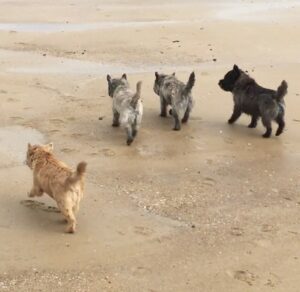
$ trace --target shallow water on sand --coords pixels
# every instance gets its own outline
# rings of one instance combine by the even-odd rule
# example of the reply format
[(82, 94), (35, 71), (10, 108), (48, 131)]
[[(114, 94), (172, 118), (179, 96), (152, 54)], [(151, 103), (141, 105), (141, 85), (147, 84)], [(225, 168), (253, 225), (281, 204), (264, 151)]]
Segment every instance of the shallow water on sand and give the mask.
[(19, 126), (10, 126), (6, 127), (0, 127), (0, 154), (2, 158), (4, 155), (4, 161), (6, 160), (10, 163), (12, 162), (20, 164), (24, 162), (26, 154), (27, 149), (27, 145), (30, 141), (31, 144), (42, 143), (44, 142), (44, 136), (38, 131), (36, 129)]
[(187, 21), (160, 20), (159, 20), (157, 21), (123, 21), (125, 22), (114, 21), (90, 23), (28, 23), (0, 23), (0, 31), (5, 31), (28, 32), (46, 33), (67, 32), (79, 32), (91, 30), (103, 29), (107, 29), (133, 27), (157, 26), (162, 25), (166, 25), (181, 24), (187, 22)]

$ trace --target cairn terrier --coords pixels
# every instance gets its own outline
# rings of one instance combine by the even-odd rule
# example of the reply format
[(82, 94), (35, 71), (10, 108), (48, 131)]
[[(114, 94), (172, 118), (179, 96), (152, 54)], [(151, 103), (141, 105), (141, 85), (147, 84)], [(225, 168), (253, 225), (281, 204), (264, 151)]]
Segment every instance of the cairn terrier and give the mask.
[(116, 78), (112, 79), (110, 75), (107, 75), (108, 87), (108, 91), (109, 95), (113, 100), (113, 104), (112, 108), (113, 112), (113, 120), (112, 127), (119, 127), (120, 125), (126, 130), (127, 136), (127, 145), (131, 144), (137, 135), (142, 120), (143, 110), (143, 105), (141, 99), (141, 86), (143, 82), (139, 81), (136, 86), (136, 92), (134, 92), (130, 89), (126, 74), (123, 74), (121, 78)]
[(168, 112), (173, 116), (175, 123), (173, 130), (177, 131), (181, 129), (181, 123), (187, 123), (188, 119), (193, 106), (192, 89), (195, 83), (195, 74), (193, 71), (190, 75), (187, 84), (185, 84), (177, 79), (174, 72), (172, 75), (159, 74), (155, 72), (154, 92), (160, 97), (160, 102), (161, 110), (160, 117), (167, 117), (167, 108), (169, 104), (172, 109)]
[(262, 123), (266, 129), (266, 131), (263, 135), (264, 138), (270, 138), (272, 131), (272, 121), (275, 121), (278, 125), (276, 136), (278, 136), (283, 132), (285, 125), (284, 117), (285, 111), (285, 106), (284, 97), (287, 93), (288, 83), (283, 80), (277, 90), (266, 89), (257, 84), (255, 80), (248, 75), (236, 65), (234, 65), (233, 69), (226, 74), (223, 79), (219, 81), (219, 86), (225, 91), (233, 92), (234, 107), (232, 115), (228, 121), (229, 124), (233, 124), (240, 117), (243, 112), (251, 116), (251, 123), (247, 126), (250, 128), (256, 128), (258, 119), (261, 117)]
[(70, 233), (74, 233), (76, 228), (76, 220), (75, 215), (79, 209), (79, 204), (83, 196), (84, 182), (84, 175), (86, 171), (86, 162), (80, 162), (77, 166), (76, 171), (73, 171), (62, 162), (55, 158), (52, 152), (53, 150), (53, 144), (51, 143), (46, 145), (34, 145), (28, 144), (26, 163), (33, 172), (33, 187), (28, 195), (29, 197), (42, 196), (44, 192), (55, 200), (59, 209), (64, 216), (68, 224), (67, 227), (66, 232)]

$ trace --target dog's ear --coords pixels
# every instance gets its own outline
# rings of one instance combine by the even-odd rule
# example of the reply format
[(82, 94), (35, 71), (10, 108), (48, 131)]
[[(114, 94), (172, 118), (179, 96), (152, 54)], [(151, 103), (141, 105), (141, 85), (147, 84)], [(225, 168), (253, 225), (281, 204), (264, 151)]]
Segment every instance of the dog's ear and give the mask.
[(172, 76), (175, 76), (175, 72), (174, 73), (173, 71)]
[(122, 76), (122, 80), (123, 79), (127, 80), (127, 76), (125, 72)]
[(111, 77), (108, 73), (107, 77), (107, 81), (110, 82), (111, 81)]
[(47, 150), (46, 151), (52, 152), (54, 147), (53, 143), (52, 142), (48, 144), (43, 147)]
[(156, 81), (158, 78), (159, 80), (159, 76), (158, 72), (155, 72)]
[(238, 66), (236, 65), (234, 65), (233, 68), (234, 71), (239, 72), (240, 72), (240, 70)]

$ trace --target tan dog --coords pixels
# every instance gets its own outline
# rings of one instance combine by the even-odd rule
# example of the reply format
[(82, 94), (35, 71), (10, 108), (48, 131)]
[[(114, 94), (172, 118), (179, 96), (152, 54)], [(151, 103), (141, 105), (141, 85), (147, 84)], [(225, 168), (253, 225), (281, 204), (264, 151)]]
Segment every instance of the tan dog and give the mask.
[(75, 213), (79, 210), (79, 203), (83, 196), (84, 182), (84, 174), (86, 170), (86, 162), (80, 162), (77, 166), (77, 170), (73, 171), (65, 164), (54, 157), (52, 153), (53, 148), (53, 144), (51, 143), (46, 145), (34, 145), (28, 144), (26, 164), (33, 170), (33, 187), (29, 194), (29, 197), (42, 196), (44, 192), (46, 193), (56, 201), (59, 209), (66, 219), (68, 224), (66, 232), (75, 233), (76, 223)]

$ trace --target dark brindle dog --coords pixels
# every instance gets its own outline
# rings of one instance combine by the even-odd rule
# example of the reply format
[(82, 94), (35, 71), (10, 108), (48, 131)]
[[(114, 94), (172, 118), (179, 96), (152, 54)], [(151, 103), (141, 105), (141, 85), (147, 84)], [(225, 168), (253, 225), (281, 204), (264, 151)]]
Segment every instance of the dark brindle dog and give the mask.
[(267, 131), (263, 135), (264, 138), (269, 138), (272, 132), (272, 128), (271, 124), (273, 120), (279, 125), (275, 135), (278, 136), (282, 133), (285, 126), (284, 116), (285, 112), (285, 108), (284, 97), (287, 93), (288, 86), (286, 81), (282, 81), (281, 85), (278, 87), (277, 91), (264, 88), (259, 85), (248, 75), (244, 72), (236, 65), (234, 65), (233, 69), (226, 74), (223, 80), (219, 80), (219, 86), (225, 91), (233, 92), (234, 106), (232, 117), (228, 120), (228, 124), (232, 124), (241, 116), (242, 112), (252, 116), (251, 122), (248, 127), (253, 128), (257, 127), (257, 122), (260, 117), (262, 118), (262, 122)]

